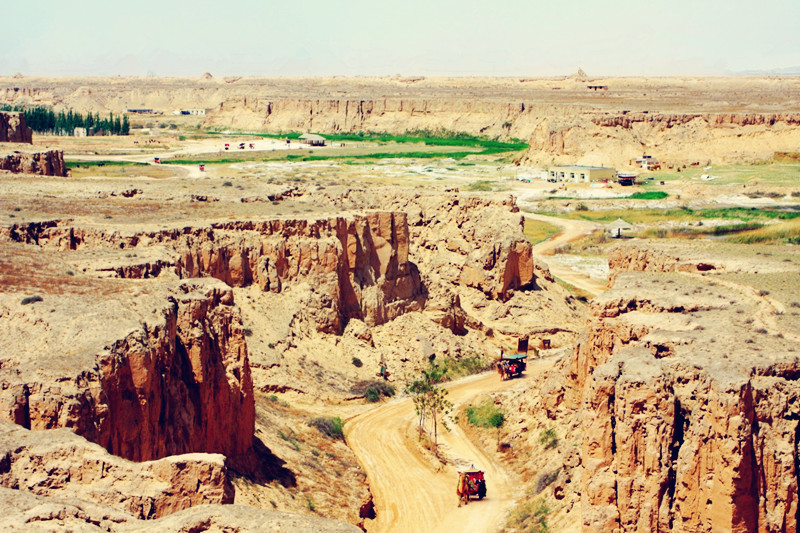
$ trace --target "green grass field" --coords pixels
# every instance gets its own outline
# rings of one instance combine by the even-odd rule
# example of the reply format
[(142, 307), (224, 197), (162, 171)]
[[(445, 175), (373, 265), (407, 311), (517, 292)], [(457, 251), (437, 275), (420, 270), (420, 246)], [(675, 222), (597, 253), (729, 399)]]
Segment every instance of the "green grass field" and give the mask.
[(587, 220), (602, 223), (608, 223), (620, 218), (632, 224), (656, 224), (666, 222), (695, 222), (712, 219), (725, 219), (747, 221), (790, 220), (800, 217), (800, 211), (790, 211), (776, 209), (733, 207), (728, 208), (691, 209), (687, 208), (665, 209), (615, 209), (590, 211), (592, 210), (578, 210), (567, 213), (558, 213), (542, 212), (542, 214), (563, 218)]
[(529, 219), (525, 219), (523, 232), (531, 244), (536, 244), (544, 241), (548, 239), (559, 232), (559, 227), (548, 223)]
[[(184, 159), (164, 159), (163, 164), (226, 164), (245, 161), (308, 161), (339, 160), (345, 163), (356, 160), (372, 160), (401, 158), (416, 159), (425, 159), (445, 157), (459, 159), (478, 154), (484, 155), (499, 154), (525, 150), (529, 145), (513, 138), (509, 142), (446, 131), (429, 131), (421, 130), (409, 132), (403, 135), (393, 135), (373, 132), (352, 134), (322, 134), (329, 142), (349, 142), (372, 143), (371, 147), (360, 146), (354, 149), (349, 147), (342, 151), (319, 154), (300, 154), (295, 151), (285, 151), (234, 154), (230, 153), (217, 156), (206, 156)], [(302, 134), (298, 132), (283, 133), (228, 133), (224, 135), (240, 135), (297, 140)], [(398, 147), (394, 150), (387, 149), (401, 144), (413, 144), (422, 145), (426, 149), (404, 150)], [(217, 135), (222, 133), (209, 131), (209, 135)]]

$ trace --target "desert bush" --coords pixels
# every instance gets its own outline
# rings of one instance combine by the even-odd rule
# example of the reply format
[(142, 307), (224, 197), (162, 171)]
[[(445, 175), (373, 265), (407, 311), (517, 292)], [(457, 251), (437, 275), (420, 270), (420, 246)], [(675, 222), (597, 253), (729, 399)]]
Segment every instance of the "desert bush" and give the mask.
[(43, 299), (40, 295), (36, 295), (34, 296), (26, 297), (21, 300), (21, 304), (24, 305), (33, 304), (31, 303), (39, 302), (43, 301)]
[(546, 488), (556, 480), (561, 469), (557, 469), (551, 472), (545, 472), (539, 475), (533, 489), (533, 490), (536, 495)]
[(508, 525), (516, 530), (532, 533), (547, 533), (550, 531), (546, 520), (550, 512), (550, 508), (544, 499), (540, 498), (533, 501), (521, 504), (513, 510), (509, 517)]
[(343, 428), (344, 422), (338, 417), (318, 417), (311, 419), (308, 423), (308, 425), (316, 428), (322, 433), (332, 439), (344, 440)]
[(487, 428), (495, 428), (503, 424), (504, 419), (504, 415), (497, 407), (491, 399), (488, 398), (476, 406), (470, 406), (466, 408), (466, 414), (468, 422), (473, 426)]
[(365, 396), (366, 400), (371, 403), (379, 401), (381, 397), (392, 397), (395, 393), (395, 388), (390, 384), (381, 380), (362, 381), (358, 383), (351, 388), (352, 393)]
[(355, 367), (359, 368), (363, 366), (363, 362), (357, 357), (352, 357), (352, 363)]
[(558, 438), (557, 434), (554, 429), (550, 428), (541, 432), (539, 436), (539, 442), (543, 445), (545, 449), (549, 449), (554, 448), (558, 445)]
[(227, 187), (231, 187), (233, 185), (231, 181), (226, 181), (224, 182), (223, 182), (222, 186)]
[(253, 332), (252, 329), (248, 328), (244, 328), (244, 335), (248, 337), (251, 336), (252, 336)]
[(458, 358), (444, 358), (440, 361), (440, 365), (444, 370), (444, 375), (446, 380), (450, 380), (483, 372), (490, 369), (492, 364), (491, 362), (475, 354), (472, 354)]

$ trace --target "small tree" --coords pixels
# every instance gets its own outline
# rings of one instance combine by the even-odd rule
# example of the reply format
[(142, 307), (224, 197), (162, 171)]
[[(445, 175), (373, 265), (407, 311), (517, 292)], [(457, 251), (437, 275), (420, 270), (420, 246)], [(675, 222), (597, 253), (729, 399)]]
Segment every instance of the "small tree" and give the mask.
[(499, 449), (500, 443), (500, 429), (504, 423), (505, 417), (502, 412), (497, 411), (490, 416), (488, 420), (488, 423), (490, 427), (496, 428), (497, 440), (497, 445)]
[(420, 378), (409, 383), (406, 388), (406, 392), (411, 395), (419, 421), (419, 438), (421, 438), (427, 420), (430, 419), (433, 425), (434, 452), (438, 457), (438, 428), (440, 424), (448, 430), (443, 418), (452, 410), (453, 404), (447, 399), (448, 391), (439, 385), (445, 380), (447, 369), (439, 366), (431, 361), (427, 369), (422, 371)]

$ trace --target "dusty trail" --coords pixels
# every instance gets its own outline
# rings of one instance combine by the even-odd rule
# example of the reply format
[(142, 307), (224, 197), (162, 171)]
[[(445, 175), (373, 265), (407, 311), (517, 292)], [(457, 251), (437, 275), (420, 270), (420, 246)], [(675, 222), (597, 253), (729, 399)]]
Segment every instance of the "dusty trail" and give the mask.
[[(553, 255), (556, 248), (590, 234), (600, 228), (598, 224), (588, 221), (572, 220), (529, 213), (524, 213), (525, 218), (545, 222), (560, 227), (561, 231), (550, 239), (537, 244), (533, 246), (533, 256)], [(576, 271), (568, 266), (559, 264), (551, 261), (548, 265), (552, 274), (572, 285), (588, 292), (595, 296), (607, 290), (606, 284)]]
[[(504, 523), (505, 517), (517, 496), (513, 475), (472, 443), (459, 428), (453, 427), (453, 432), (441, 434), (442, 450), (449, 461), (447, 466), (442, 466), (421, 455), (415, 442), (416, 416), (410, 398), (401, 398), (348, 420), (345, 429), (348, 443), (358, 457), (365, 470), (374, 500), (377, 518), (366, 525), (369, 532), (435, 532), (450, 533), (454, 531), (493, 532)], [(457, 406), (467, 403), (476, 396), (498, 390), (523, 388), (528, 385), (530, 379), (552, 365), (552, 361), (534, 361), (529, 364), (525, 378), (503, 382), (495, 372), (473, 376), (448, 385), (450, 400)], [(472, 464), (486, 472), (488, 495), (483, 501), (475, 501), (460, 508), (455, 492), (458, 467), (468, 467)]]

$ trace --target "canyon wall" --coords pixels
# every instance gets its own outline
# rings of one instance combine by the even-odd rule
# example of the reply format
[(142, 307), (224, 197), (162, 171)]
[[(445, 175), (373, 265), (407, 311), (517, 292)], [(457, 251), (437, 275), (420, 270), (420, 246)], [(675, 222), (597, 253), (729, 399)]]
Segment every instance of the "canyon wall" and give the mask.
[(32, 130), (26, 125), (24, 115), (20, 113), (0, 112), (0, 142), (23, 143), (32, 143)]
[[(0, 313), (12, 331), (5, 333), (9, 343), (14, 335), (29, 335), (25, 350), (3, 356), (0, 386), (5, 392), (0, 403), (0, 417), (29, 429), (41, 430), (65, 427), (121, 457), (139, 462), (189, 452), (213, 452), (235, 457), (251, 450), (255, 420), (253, 390), (243, 329), (231, 290), (218, 282), (182, 282), (148, 304), (138, 304), (135, 295), (119, 309), (111, 308), (116, 302), (100, 300), (74, 334), (81, 336), (68, 344), (46, 344), (53, 334), (68, 336), (75, 326), (67, 324), (61, 327), (49, 320), (42, 320), (34, 306), (17, 310), (13, 302), (6, 302)], [(122, 335), (130, 318), (115, 324), (111, 316), (127, 309), (136, 317), (135, 305), (154, 306)], [(104, 326), (100, 332), (92, 328), (91, 317), (107, 315), (115, 327)], [(80, 296), (75, 295), (75, 307), (81, 309)]]
[[(792, 332), (779, 329), (765, 311), (765, 299), (758, 293), (723, 279), (716, 283), (696, 273), (677, 273), (678, 257), (669, 265), (667, 254), (653, 254), (659, 258), (648, 272), (617, 272), (614, 288), (592, 301), (588, 327), (571, 356), (564, 359), (545, 386), (543, 403), (549, 417), (556, 420), (578, 409), (582, 439), (580, 447), (581, 513), (584, 531), (740, 531), (797, 532), (800, 449), (800, 360), (794, 352)], [(614, 264), (642, 265), (643, 251), (626, 260), (616, 256)]]
[(0, 153), (0, 171), (4, 170), (12, 173), (67, 177), (68, 171), (64, 160), (63, 151), (57, 150), (51, 150), (43, 152), (25, 152), (15, 151), (12, 153)]
[(793, 152), (800, 143), (797, 100), (800, 90), (795, 79), (789, 78), (663, 78), (656, 83), (646, 78), (616, 78), (593, 82), (608, 85), (608, 91), (589, 91), (586, 82), (576, 79), (438, 78), (356, 78), (256, 79), (252, 78), (143, 80), (126, 78), (73, 80), (33, 79), (0, 81), (0, 100), (16, 105), (52, 105), (81, 112), (119, 112), (130, 107), (147, 108), (164, 113), (187, 108), (206, 108), (203, 125), (211, 129), (270, 132), (311, 131), (326, 133), (386, 132), (398, 135), (420, 130), (457, 132), (503, 139), (515, 138), (527, 141), (531, 148), (514, 156), (520, 163), (534, 165), (558, 163), (599, 164), (630, 168), (630, 162), (646, 152), (672, 165), (693, 162), (747, 162), (769, 160), (775, 151)]
[(63, 249), (102, 248), (131, 249), (153, 245), (166, 246), (169, 250), (164, 260), (144, 263), (128, 262), (107, 269), (122, 277), (149, 277), (168, 269), (181, 278), (215, 277), (234, 287), (256, 284), (264, 291), (281, 294), (287, 286), (304, 287), (306, 319), (322, 332), (340, 334), (350, 318), (358, 318), (370, 325), (382, 324), (408, 311), (421, 309), (425, 301), (417, 268), (408, 258), (409, 236), (406, 216), (402, 213), (375, 212), (362, 215), (314, 220), (270, 220), (262, 222), (215, 223), (207, 227), (174, 229), (155, 232), (122, 234), (61, 225), (55, 222), (10, 227), (6, 230), (9, 240)]

